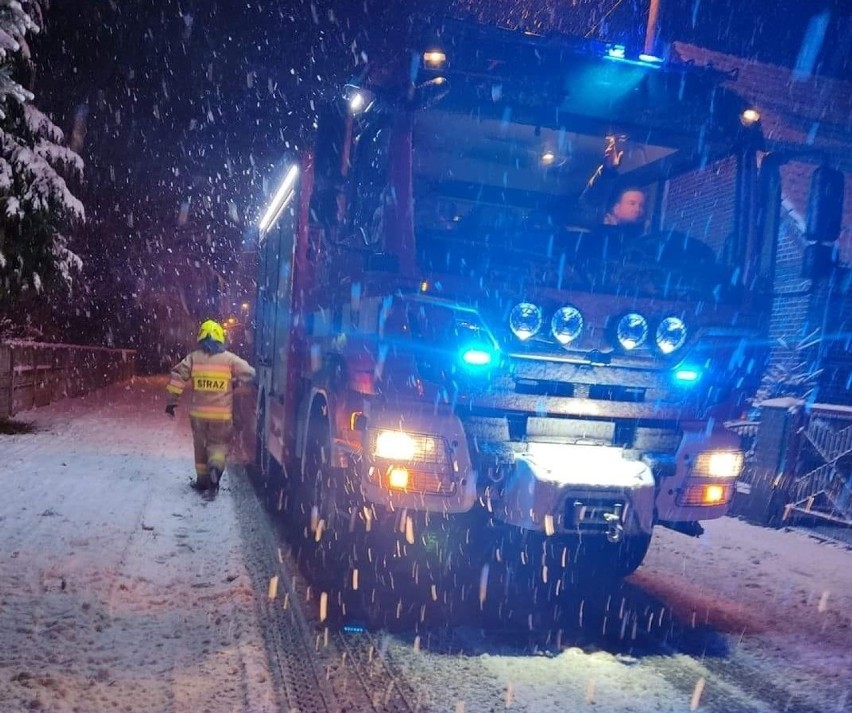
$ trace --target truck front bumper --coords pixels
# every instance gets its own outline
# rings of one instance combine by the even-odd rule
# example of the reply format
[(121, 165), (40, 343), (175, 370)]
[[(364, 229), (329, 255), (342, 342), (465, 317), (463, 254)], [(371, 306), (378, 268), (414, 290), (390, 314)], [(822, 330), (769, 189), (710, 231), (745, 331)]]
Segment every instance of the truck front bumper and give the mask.
[(651, 533), (654, 521), (655, 481), (650, 468), (644, 463), (623, 458), (621, 449), (606, 446), (529, 443), (525, 451), (516, 455), (514, 467), (508, 470), (499, 501), (494, 503), (499, 519), (518, 527), (552, 534), (605, 535), (611, 538)]

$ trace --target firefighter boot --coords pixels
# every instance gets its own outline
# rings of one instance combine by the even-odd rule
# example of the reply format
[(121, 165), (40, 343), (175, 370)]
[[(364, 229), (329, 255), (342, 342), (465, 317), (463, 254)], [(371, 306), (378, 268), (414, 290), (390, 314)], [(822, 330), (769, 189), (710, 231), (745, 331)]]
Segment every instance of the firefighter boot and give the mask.
[(191, 487), (197, 491), (203, 492), (213, 487), (212, 483), (211, 478), (207, 473), (203, 475), (198, 475), (195, 480), (190, 483)]
[(209, 474), (210, 486), (213, 490), (218, 490), (221, 477), (222, 473), (219, 469), (215, 467), (211, 467), (209, 470)]

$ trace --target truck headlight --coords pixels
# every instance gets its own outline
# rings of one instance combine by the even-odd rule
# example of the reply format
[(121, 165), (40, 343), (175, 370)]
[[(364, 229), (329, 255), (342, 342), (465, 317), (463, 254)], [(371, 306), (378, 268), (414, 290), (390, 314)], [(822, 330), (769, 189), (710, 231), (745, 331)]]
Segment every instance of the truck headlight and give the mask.
[(416, 446), (414, 439), (407, 433), (400, 431), (385, 430), (377, 432), (373, 452), (374, 456), (380, 458), (397, 461), (409, 461), (414, 457)]
[(698, 454), (696, 458), (693, 471), (694, 475), (716, 478), (737, 478), (742, 471), (744, 463), (744, 454), (740, 451), (706, 451)]
[(373, 442), (372, 455), (376, 458), (384, 459), (399, 464), (403, 463), (435, 466), (441, 468), (448, 467), (449, 459), (446, 442), (442, 437), (429, 434), (411, 433), (388, 429), (377, 431)]

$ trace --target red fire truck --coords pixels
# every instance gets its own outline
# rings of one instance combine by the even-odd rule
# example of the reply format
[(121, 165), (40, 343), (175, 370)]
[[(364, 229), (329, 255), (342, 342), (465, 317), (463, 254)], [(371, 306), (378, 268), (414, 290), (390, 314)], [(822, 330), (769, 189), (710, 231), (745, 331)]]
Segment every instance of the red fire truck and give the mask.
[[(656, 525), (698, 536), (701, 521), (725, 515), (744, 461), (738, 439), (723, 423), (742, 409), (761, 376), (778, 221), (757, 219), (778, 214), (777, 165), (757, 174), (762, 140), (759, 115), (721, 82), (731, 76), (646, 55), (633, 56), (624, 47), (445, 22), (430, 26), (406, 51), (367, 68), (320, 111), (314, 147), (292, 157), (260, 223), (255, 345), (258, 370), (258, 456), (263, 474), (281, 471), (310, 541), (350, 544), (364, 531), (397, 537), (394, 553), (435, 546), (457, 520), (479, 512), (495, 541), (515, 534), (557, 547), (566, 566), (583, 566), (583, 556), (621, 576), (642, 563)], [(471, 539), (468, 534), (448, 547), (457, 553)]]

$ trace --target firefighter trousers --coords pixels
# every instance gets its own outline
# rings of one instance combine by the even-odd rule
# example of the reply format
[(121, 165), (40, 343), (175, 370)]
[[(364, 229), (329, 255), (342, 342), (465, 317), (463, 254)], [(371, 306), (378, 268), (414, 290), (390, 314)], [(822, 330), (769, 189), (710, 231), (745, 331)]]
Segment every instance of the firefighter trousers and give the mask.
[(209, 468), (216, 468), (220, 474), (224, 472), (228, 449), (233, 433), (233, 421), (216, 421), (190, 417), (193, 439), (196, 475), (199, 485), (209, 485)]

